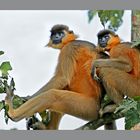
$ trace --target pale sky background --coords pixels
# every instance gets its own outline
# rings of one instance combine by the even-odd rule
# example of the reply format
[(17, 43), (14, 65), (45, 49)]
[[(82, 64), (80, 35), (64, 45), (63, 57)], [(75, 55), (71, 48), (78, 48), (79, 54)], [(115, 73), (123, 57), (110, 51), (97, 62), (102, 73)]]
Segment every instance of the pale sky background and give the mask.
[[(59, 50), (44, 47), (48, 42), (50, 34), (50, 30), (53, 25), (58, 24), (64, 24), (69, 26), (69, 28), (79, 35), (79, 39), (86, 40), (94, 43), (95, 44), (97, 43), (97, 39), (96, 35), (99, 30), (103, 29), (102, 25), (101, 25), (97, 16), (94, 19), (90, 24), (88, 22), (87, 11), (78, 10), (74, 11), (75, 10), (65, 11), (55, 11), (57, 10), (51, 11), (36, 11), (0, 11), (0, 49), (6, 53), (1, 57), (0, 62), (5, 61), (10, 61), (13, 68), (12, 72), (9, 73), (14, 78), (16, 85), (16, 90), (15, 94), (17, 94), (20, 96), (24, 96), (31, 95), (41, 88), (52, 76), (56, 65), (59, 52)], [(124, 21), (122, 25), (117, 32), (124, 41), (130, 41), (131, 29), (131, 11), (126, 11), (124, 17), (123, 16)], [(81, 120), (77, 118), (67, 115), (65, 115), (62, 120), (60, 124), (60, 129), (65, 129), (72, 130), (77, 128), (86, 123), (86, 121)], [(3, 110), (0, 114), (0, 129), (12, 129), (10, 128), (26, 129), (25, 125), (26, 125), (24, 120), (17, 122), (13, 122), (9, 120), (8, 126), (5, 123), (4, 119)], [(122, 120), (117, 121), (118, 127), (120, 129), (124, 129), (123, 122)], [(0, 95), (0, 100), (4, 98), (4, 95)]]

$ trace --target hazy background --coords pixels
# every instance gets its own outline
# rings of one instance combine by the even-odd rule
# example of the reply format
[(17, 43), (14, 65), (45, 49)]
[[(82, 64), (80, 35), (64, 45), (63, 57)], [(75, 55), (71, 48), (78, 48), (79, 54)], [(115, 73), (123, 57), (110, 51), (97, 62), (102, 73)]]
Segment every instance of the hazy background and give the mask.
[[(34, 93), (39, 89), (52, 77), (57, 61), (59, 50), (44, 47), (48, 42), (50, 34), (50, 30), (53, 25), (58, 24), (64, 24), (69, 26), (69, 28), (79, 35), (79, 39), (90, 41), (96, 44), (97, 42), (96, 34), (97, 34), (99, 30), (103, 29), (102, 25), (101, 25), (97, 16), (94, 19), (90, 24), (88, 22), (87, 11), (78, 10), (74, 11), (75, 10), (67, 11), (55, 11), (57, 10), (51, 11), (41, 11), (0, 11), (0, 50), (4, 51), (5, 55), (1, 56), (0, 62), (9, 60), (13, 68), (12, 72), (9, 74), (14, 78), (16, 85), (16, 90), (15, 94), (22, 96), (32, 95)], [(118, 33), (122, 39), (126, 41), (130, 41), (131, 29), (131, 17), (130, 19), (131, 11), (126, 11), (123, 18), (124, 20), (123, 25), (119, 28)], [(60, 125), (60, 129), (75, 129), (87, 122), (68, 115), (65, 115), (62, 120)], [(9, 120), (8, 126), (5, 124), (3, 112), (0, 112), (0, 129), (12, 129), (10, 128), (26, 129), (24, 120), (15, 123)], [(118, 128), (123, 130), (123, 125), (122, 120), (118, 122)], [(0, 100), (4, 98), (4, 95), (0, 95)]]

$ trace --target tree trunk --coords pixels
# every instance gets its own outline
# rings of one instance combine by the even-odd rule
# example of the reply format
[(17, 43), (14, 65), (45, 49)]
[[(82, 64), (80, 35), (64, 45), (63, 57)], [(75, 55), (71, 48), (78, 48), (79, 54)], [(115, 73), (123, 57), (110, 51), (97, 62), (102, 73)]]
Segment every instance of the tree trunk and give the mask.
[(136, 41), (140, 40), (140, 10), (133, 10), (132, 13), (132, 20), (131, 33), (131, 39), (132, 41)]

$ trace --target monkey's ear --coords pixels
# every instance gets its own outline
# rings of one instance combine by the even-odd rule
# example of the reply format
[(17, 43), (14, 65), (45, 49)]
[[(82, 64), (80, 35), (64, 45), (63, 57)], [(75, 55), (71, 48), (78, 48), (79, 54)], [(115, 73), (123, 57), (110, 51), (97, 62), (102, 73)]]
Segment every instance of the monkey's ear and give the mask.
[(74, 34), (74, 33), (71, 29), (69, 32), (70, 34)]
[(116, 34), (113, 36), (118, 37), (120, 37)]
[(80, 36), (76, 34), (71, 30), (67, 32), (71, 33), (69, 34), (74, 34), (77, 39), (78, 37)]

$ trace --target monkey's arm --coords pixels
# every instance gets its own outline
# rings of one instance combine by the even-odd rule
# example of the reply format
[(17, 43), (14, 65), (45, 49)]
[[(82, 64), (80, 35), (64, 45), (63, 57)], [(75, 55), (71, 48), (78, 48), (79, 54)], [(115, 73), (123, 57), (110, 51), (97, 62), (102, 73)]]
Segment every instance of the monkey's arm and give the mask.
[(27, 99), (29, 99), (34, 97), (45, 91), (47, 91), (51, 89), (63, 89), (67, 86), (68, 86), (74, 73), (75, 66), (75, 62), (74, 57), (75, 51), (72, 46), (67, 46), (67, 48), (63, 48), (63, 49), (59, 57), (58, 66), (57, 64), (56, 70), (54, 75), (47, 84), (46, 84), (38, 91), (34, 94)]
[(133, 66), (131, 61), (129, 59), (120, 57), (120, 58), (105, 59), (99, 59), (94, 61), (93, 64), (93, 72), (95, 67), (96, 68), (109, 67), (120, 69), (118, 70), (122, 70), (126, 72), (130, 72), (132, 70), (132, 66)]
[(96, 60), (93, 62), (92, 71), (91, 76), (92, 74), (93, 79), (96, 79), (94, 80), (100, 81), (100, 78), (98, 76), (97, 68), (107, 67), (114, 68), (125, 71), (126, 72), (130, 72), (132, 69), (132, 63), (129, 59), (122, 57), (121, 56), (118, 60), (118, 58), (108, 59), (100, 59)]

